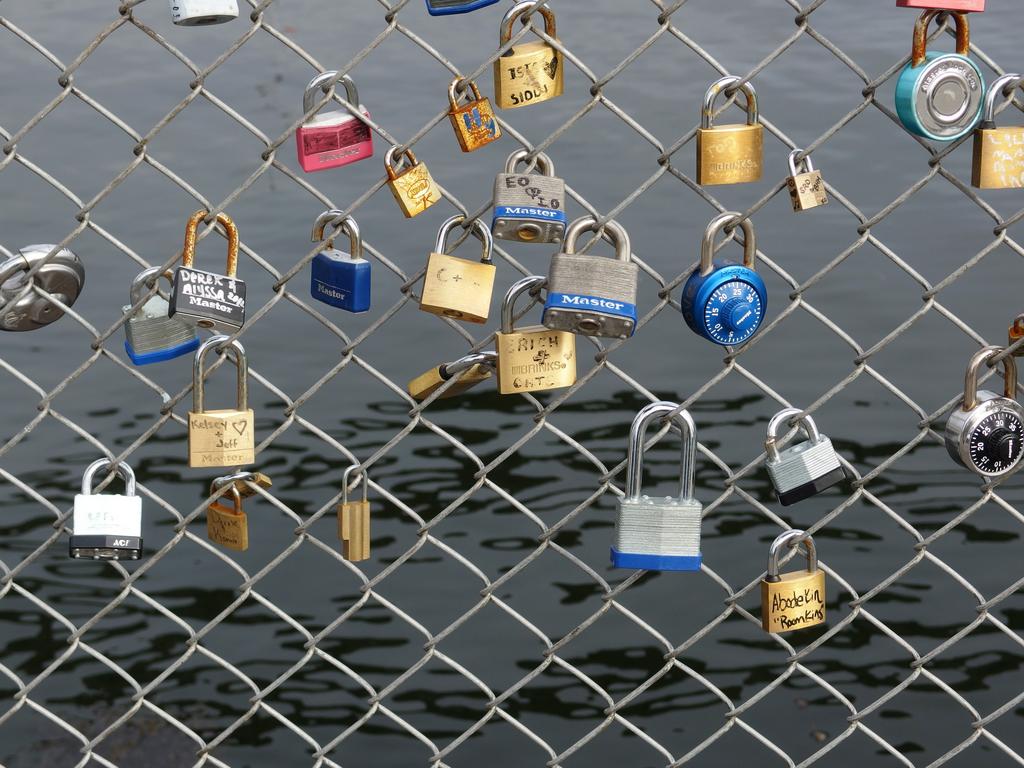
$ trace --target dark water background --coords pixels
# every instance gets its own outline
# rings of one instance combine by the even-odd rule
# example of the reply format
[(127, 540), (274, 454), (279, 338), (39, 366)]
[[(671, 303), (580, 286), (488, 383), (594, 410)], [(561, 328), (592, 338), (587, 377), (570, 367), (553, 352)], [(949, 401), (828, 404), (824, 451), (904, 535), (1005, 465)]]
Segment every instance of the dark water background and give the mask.
[[(251, 548), (228, 564), (206, 544), (203, 517), (127, 593), (114, 568), (66, 559), (66, 537), (56, 539), (0, 591), (0, 763), (8, 767), (81, 765), (80, 742), (47, 718), (60, 718), (91, 738), (132, 706), (136, 687), (99, 660), (104, 656), (146, 687), (176, 659), (189, 658), (144, 697), (147, 704), (96, 749), (120, 768), (193, 765), (198, 742), (154, 713), (154, 706), (207, 741), (230, 729), (211, 754), (224, 766), (313, 766), (309, 737), (324, 746), (368, 712), (368, 693), (353, 673), (380, 691), (423, 658), (428, 638), (472, 612), (436, 649), (500, 695), (544, 661), (543, 635), (555, 642), (605, 607), (605, 587), (559, 548), (615, 586), (631, 575), (607, 566), (616, 503), (610, 491), (565, 525), (548, 548), (480, 605), (482, 589), (538, 549), (539, 521), (552, 526), (586, 500), (624, 455), (629, 421), (646, 399), (621, 377), (631, 377), (658, 397), (684, 400), (722, 369), (723, 352), (692, 335), (671, 306), (654, 317), (606, 368), (547, 419), (586, 448), (590, 458), (545, 429), (487, 475), (537, 519), (485, 485), (431, 531), (436, 540), (417, 549), (419, 530), (472, 484), (480, 464), (421, 423), (373, 467), (374, 501), (373, 558), (357, 569), (371, 577), (403, 558), (370, 600), (317, 644), (321, 652), (264, 697), (269, 706), (241, 725), (255, 695), (306, 657), (305, 643), (360, 599), (362, 579), (339, 559), (330, 509), (300, 544), (294, 528), (334, 499), (350, 455), (364, 460), (410, 425), (409, 403), (377, 376), (398, 383), (465, 350), (467, 341), (408, 302), (357, 350), (358, 357), (302, 404), (297, 414), (333, 442), (295, 421), (257, 456), (289, 514), (261, 499), (248, 502)], [(820, 558), (846, 581), (829, 580), (830, 623), (850, 615), (850, 588), (863, 595), (915, 558), (921, 562), (866, 604), (867, 611), (803, 661), (860, 710), (911, 678), (912, 682), (863, 718), (863, 726), (905, 756), (899, 761), (860, 728), (817, 764), (927, 765), (974, 734), (972, 723), (1020, 695), (1024, 602), (1016, 591), (990, 608), (990, 618), (916, 672), (915, 660), (979, 619), (979, 607), (1020, 578), (1021, 493), (1016, 479), (921, 554), (914, 545), (979, 500), (979, 484), (929, 435), (867, 485), (870, 495), (833, 514), (845, 497), (839, 488), (786, 511), (774, 503), (764, 471), (747, 472), (739, 488), (788, 522), (802, 528), (835, 514), (818, 538)], [(795, 309), (692, 407), (702, 444), (735, 472), (756, 459), (775, 402), (764, 387), (799, 406), (813, 402), (857, 369), (857, 348), (869, 349), (922, 307), (924, 289), (891, 256), (934, 285), (993, 240), (993, 218), (944, 179), (936, 178), (871, 231), (892, 253), (865, 244), (806, 292), (806, 303), (847, 332), (841, 339), (804, 306)], [(957, 395), (974, 342), (948, 315), (997, 344), (1019, 306), (1020, 256), (1004, 244), (940, 294), (933, 309), (877, 353), (816, 414), (819, 425), (863, 475), (921, 434), (920, 419)], [(589, 681), (555, 662), (503, 700), (501, 709), (559, 753), (602, 724), (608, 707), (661, 670), (665, 653), (723, 614), (727, 591), (706, 573), (644, 576), (557, 654)], [(60, 191), (16, 161), (0, 166), (0, 241), (9, 248), (61, 239), (75, 227), (78, 209), (134, 160), (135, 139), (71, 95), (18, 144), (18, 153), (64, 183)], [(680, 656), (718, 692), (675, 667), (618, 712), (679, 759), (729, 722), (728, 713), (787, 671), (787, 650), (735, 612)], [(9, 570), (45, 544), (98, 450), (51, 413), (0, 458), (0, 562)], [(692, 762), (699, 766), (786, 765), (761, 739), (770, 739), (798, 763), (848, 730), (850, 709), (798, 670)], [(340, 361), (343, 342), (292, 301), (281, 300), (242, 336), (256, 374), (249, 390), (261, 441), (285, 422), (283, 397), (299, 399)], [(118, 28), (75, 72), (74, 85), (144, 135), (188, 94), (189, 70), (135, 27)], [(928, 154), (878, 109), (868, 107), (814, 155), (827, 180), (868, 217), (929, 173)], [(755, 78), (764, 116), (804, 146), (862, 102), (863, 81), (806, 35)], [(259, 168), (264, 144), (200, 97), (149, 143), (148, 156), (218, 202)], [(718, 73), (676, 38), (666, 34), (603, 91), (668, 147), (697, 123), (703, 91)], [(549, 149), (561, 177), (605, 212), (658, 171), (659, 152), (610, 112), (598, 106)], [(801, 284), (860, 239), (857, 218), (837, 203), (797, 218), (784, 191), (754, 216), (770, 293), (768, 321), (778, 318), (792, 291), (779, 269)], [(273, 138), (300, 114), (301, 90), (315, 68), (261, 31), (206, 80), (209, 91)], [(404, 141), (444, 107), (449, 73), (406, 38), (395, 33), (351, 71), (374, 118)], [(90, 219), (145, 263), (163, 263), (177, 251), (194, 198), (145, 163), (91, 211)], [(55, 326), (0, 341), (0, 431), (7, 440), (37, 419), (40, 394), (11, 373), (15, 369), (46, 393), (91, 357), (92, 334), (67, 318)], [(689, 0), (672, 21), (732, 72), (746, 73), (793, 33), (795, 12), (782, 0)], [(53, 400), (53, 411), (119, 451), (154, 425), (162, 396), (102, 357)], [(690, 269), (713, 208), (666, 174), (621, 215), (638, 257), (668, 280)], [(272, 169), (229, 206), (247, 249), (284, 272), (309, 252), (308, 231), (324, 202)], [(145, 491), (144, 536), (148, 554), (172, 541), (178, 521), (201, 502), (212, 474), (187, 469), (184, 426), (169, 421), (129, 457)], [(489, 696), (437, 655), (385, 696), (381, 704), (442, 749), (486, 714)], [(328, 68), (343, 65), (386, 27), (381, 6), (371, 0), (277, 0), (266, 18)], [(657, 31), (658, 8), (645, 0), (560, 0), (558, 34), (601, 77)], [(829, 0), (812, 15), (813, 26), (876, 78), (908, 50), (914, 14), (886, 0)], [(705, 516), (703, 549), (707, 567), (736, 591), (757, 580), (779, 523), (735, 492)], [(458, 400), (436, 403), (425, 415), (487, 464), (534, 428), (534, 407), (484, 385)], [(114, 0), (6, 0), (0, 13), (67, 64), (118, 15)], [(0, 31), (0, 127), (12, 134), (60, 93), (59, 69), (5, 28)], [(464, 157), (444, 121), (415, 146), (438, 180), (474, 210), (486, 201), (512, 139)], [(356, 213), (367, 243), (409, 275), (419, 269), (449, 204), (406, 222), (383, 189)], [(75, 309), (101, 331), (115, 323), (138, 265), (110, 240), (88, 230), (71, 244), (88, 265), (87, 289)], [(412, 0), (400, 21), (470, 72), (495, 46), (500, 8), (435, 20)], [(345, 767), (426, 765), (433, 751), (379, 710), (328, 755)], [(551, 755), (498, 715), (443, 760), (449, 766), (543, 766)], [(174, 28), (164, 2), (149, 0), (134, 13), (203, 68), (243, 32), (246, 21), (207, 29)], [(616, 722), (561, 764), (647, 768), (671, 761)], [(973, 40), (1010, 72), (1020, 65), (1020, 3), (992, 0), (990, 12), (973, 20)], [(589, 82), (570, 65), (563, 99), (502, 115), (536, 143), (588, 103)], [(338, 206), (348, 206), (381, 176), (382, 145), (375, 160), (305, 178)], [(399, 300), (402, 279), (377, 263), (372, 312), (358, 317), (316, 306), (353, 339)], [(768, 136), (763, 183), (711, 190), (724, 205), (745, 210), (786, 175), (786, 147)], [(946, 766), (1017, 765), (985, 735)], [(667, 440), (649, 458), (648, 488), (672, 488), (677, 447)], [(698, 496), (708, 505), (723, 493), (726, 474), (704, 454), (698, 462)], [(139, 371), (172, 395), (188, 383), (189, 359)], [(986, 725), (1007, 749), (1024, 752), (1019, 706)], [(251, 313), (271, 298), (272, 277), (244, 255)], [(510, 255), (543, 274), (552, 248), (512, 246)], [(247, 577), (257, 591), (202, 637), (198, 651), (193, 636), (235, 601)], [(960, 180), (970, 179), (969, 143), (942, 162)], [(69, 648), (69, 633), (122, 595), (120, 604)], [(224, 242), (215, 236), (200, 244), (199, 267), (217, 267)], [(1004, 217), (1021, 207), (1019, 193), (983, 196)], [(225, 374), (209, 386), (209, 401), (226, 402), (234, 382)], [(658, 285), (646, 276), (638, 299), (643, 313), (656, 303)], [(693, 174), (692, 143), (673, 156), (684, 173)], [(592, 344), (580, 341), (580, 376), (593, 366)], [(310, 305), (305, 270), (288, 287)], [(516, 274), (499, 258), (498, 293)], [(290, 137), (277, 156), (297, 171)], [(103, 346), (123, 360), (120, 331)], [(43, 674), (26, 703), (16, 692)], [(756, 589), (739, 603), (757, 614)], [(821, 632), (792, 636), (799, 649)], [(877, 96), (891, 106), (892, 80)]]

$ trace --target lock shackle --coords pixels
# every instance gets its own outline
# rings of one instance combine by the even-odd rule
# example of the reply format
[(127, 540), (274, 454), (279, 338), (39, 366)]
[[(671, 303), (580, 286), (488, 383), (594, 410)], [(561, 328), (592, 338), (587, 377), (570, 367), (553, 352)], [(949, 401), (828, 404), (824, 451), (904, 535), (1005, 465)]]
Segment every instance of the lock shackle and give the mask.
[[(616, 260), (624, 262), (629, 262), (631, 258), (631, 244), (629, 236), (624, 227), (615, 220), (608, 220), (603, 227), (602, 238), (614, 245), (616, 252)], [(585, 216), (572, 222), (565, 231), (563, 238), (563, 252), (567, 255), (575, 255), (577, 241), (580, 235), (587, 231), (598, 232), (597, 221), (593, 216)]]
[(713, 126), (714, 104), (718, 95), (730, 86), (738, 84), (739, 90), (744, 94), (746, 102), (747, 125), (759, 125), (759, 112), (756, 91), (750, 82), (741, 82), (742, 78), (737, 76), (727, 75), (714, 82), (706, 92), (702, 110), (701, 129), (709, 129)]
[[(801, 414), (802, 410), (795, 408), (786, 408), (775, 414), (769, 421), (765, 446), (768, 461), (775, 464), (780, 458), (777, 443), (791, 419)], [(805, 415), (798, 421), (797, 426), (801, 429), (812, 444), (820, 441), (820, 434), (813, 419), (810, 415)]]
[[(349, 479), (350, 473), (354, 470), (360, 470), (360, 464), (352, 464), (344, 471), (342, 480), (343, 490), (342, 504), (346, 504), (350, 501), (348, 497), (349, 491)], [(362, 502), (368, 502), (368, 484), (369, 480), (367, 470), (363, 469), (359, 474), (357, 481), (362, 480)]]
[[(989, 359), (1003, 351), (1003, 347), (993, 346), (987, 346), (975, 353), (971, 359), (966, 374), (962, 410), (967, 411), (973, 410), (977, 405), (978, 374), (982, 365), (986, 363)], [(1011, 356), (1005, 356), (1002, 361), (1004, 376), (1004, 397), (1015, 400), (1018, 377), (1018, 372), (1015, 359)]]
[[(459, 96), (456, 91), (457, 84), (462, 80), (462, 76), (457, 76), (452, 80), (448, 90), (450, 105), (453, 110), (457, 108)], [(474, 81), (468, 80), (466, 86), (472, 94), (472, 102), (481, 101), (482, 97), (478, 87)]]
[[(527, 164), (530, 153), (527, 149), (519, 149), (509, 155), (506, 161), (504, 173), (509, 174), (514, 174), (519, 163)], [(534, 158), (536, 170), (542, 175), (554, 178), (555, 172), (553, 160), (546, 153), (538, 152)]]
[(997, 99), (1012, 100), (1014, 94), (1012, 92), (1008, 96), (1003, 93), (1004, 89), (1012, 83), (1020, 80), (1022, 75), (1014, 73), (1009, 73), (1001, 76), (991, 83), (985, 97), (982, 121), (982, 125), (986, 126), (990, 125), (994, 128), (995, 120), (995, 112)]
[(547, 283), (547, 277), (534, 275), (522, 278), (513, 284), (508, 290), (503, 300), (501, 312), (501, 333), (509, 334), (514, 332), (514, 310), (517, 299), (524, 293), (529, 293), (535, 296)]
[(361, 233), (357, 223), (351, 216), (338, 209), (330, 209), (319, 215), (314, 224), (311, 235), (311, 242), (324, 242), (325, 229), (327, 225), (332, 223), (340, 216), (344, 216), (341, 221), (333, 224), (335, 232), (325, 241), (326, 248), (334, 249), (334, 241), (338, 231), (348, 235), (350, 242), (350, 255), (355, 259), (362, 259), (362, 242)]
[[(513, 36), (513, 23), (527, 11), (535, 7), (533, 0), (523, 0), (514, 5), (503, 17), (500, 28), (499, 47), (507, 44)], [(557, 38), (556, 29), (556, 20), (554, 12), (545, 5), (541, 5), (535, 9), (543, 16), (545, 33), (552, 39)], [(511, 51), (505, 54), (509, 55)]]
[[(205, 395), (204, 388), (205, 366), (205, 360), (208, 353), (220, 347), (228, 341), (229, 337), (225, 335), (214, 335), (201, 344), (195, 354), (193, 373), (193, 413), (203, 413)], [(241, 411), (247, 410), (248, 385), (247, 387), (248, 365), (244, 349), (238, 340), (234, 340), (223, 350), (223, 354), (228, 357), (234, 357), (237, 370), (237, 384), (236, 393), (237, 409)]]
[(147, 284), (152, 280), (155, 284), (161, 276), (166, 279), (173, 285), (173, 273), (169, 270), (165, 270), (160, 267), (151, 267), (142, 271), (133, 279), (130, 290), (130, 301), (132, 305), (136, 304), (151, 287)]
[[(330, 87), (343, 86), (346, 93), (346, 100), (354, 107), (360, 107), (358, 91), (354, 81), (347, 73), (338, 79), (338, 71), (326, 71), (314, 77), (305, 88), (303, 99), (303, 113), (309, 115), (314, 109), (318, 101), (326, 94)], [(316, 92), (320, 90), (320, 95)]]
[[(243, 513), (243, 497), (235, 483), (230, 483), (230, 490), (220, 496), (214, 503), (220, 502), (226, 496), (230, 493), (233, 503), (233, 509), (236, 514)], [(227, 478), (216, 478), (211, 485), (210, 495), (213, 495), (224, 486), (228, 484)]]
[(497, 354), (494, 352), (477, 352), (466, 355), (450, 363), (442, 364), (439, 368), (438, 372), (442, 379), (447, 380), (458, 374), (470, 369), (477, 365), (488, 367), (494, 369), (497, 365)]
[(692, 418), (686, 410), (676, 412), (680, 404), (664, 401), (659, 401), (646, 406), (638, 412), (631, 426), (627, 455), (627, 473), (625, 497), (629, 501), (638, 501), (641, 497), (645, 439), (648, 426), (667, 417), (679, 428), (682, 434), (680, 464), (681, 468), (679, 500), (683, 501), (693, 499), (696, 454), (697, 450), (696, 428)]
[(241, 471), (229, 475), (218, 477), (213, 479), (210, 486), (210, 495), (212, 495), (226, 485), (231, 484), (237, 488), (238, 483), (245, 481), (255, 481), (257, 476), (255, 472), (251, 471)]
[(956, 29), (956, 53), (962, 56), (968, 56), (970, 45), (970, 31), (967, 13), (955, 11), (925, 10), (915, 23), (913, 36), (912, 57), (912, 66), (917, 67), (925, 62), (927, 53), (927, 31), (930, 24), (941, 13), (949, 13), (953, 18)]
[(724, 212), (712, 219), (707, 228), (703, 237), (700, 262), (700, 276), (708, 276), (714, 269), (713, 261), (715, 240), (720, 230), (727, 225), (737, 221), (744, 234), (744, 251), (743, 266), (754, 270), (756, 251), (756, 240), (752, 223), (749, 218), (744, 220), (739, 212)]
[(122, 478), (125, 483), (125, 495), (131, 497), (136, 496), (136, 482), (135, 475), (131, 467), (126, 462), (120, 462), (115, 465), (109, 459), (103, 458), (91, 463), (86, 469), (83, 475), (81, 489), (81, 495), (92, 495), (93, 478), (100, 469), (113, 468), (114, 473)]
[(766, 581), (779, 580), (780, 559), (785, 548), (797, 546), (801, 541), (804, 543), (807, 554), (807, 569), (809, 573), (817, 573), (818, 567), (816, 549), (813, 538), (803, 530), (792, 529), (781, 534), (773, 541), (769, 550)]
[[(490, 229), (478, 218), (472, 221), (472, 232), (482, 241), (482, 252), (481, 263), (492, 264), (493, 244), (493, 239)], [(439, 229), (435, 245), (435, 252), (439, 254), (446, 254), (447, 242), (449, 235), (456, 226), (465, 223), (466, 216), (462, 214), (457, 214), (444, 221)]]
[(792, 177), (794, 177), (803, 173), (810, 173), (816, 170), (812, 161), (810, 155), (805, 156), (801, 163), (802, 170), (798, 170), (796, 163), (797, 157), (804, 151), (800, 149), (795, 149), (788, 155), (788, 162)]
[(397, 146), (392, 146), (387, 151), (385, 155), (385, 164), (388, 178), (393, 181), (397, 179), (397, 174), (393, 164), (397, 156), (400, 165), (410, 169), (420, 164), (411, 149), (402, 150), (399, 154)]
[[(230, 216), (223, 212), (216, 215), (216, 221), (222, 225), (227, 233), (228, 245), (226, 276), (232, 278), (236, 276), (239, 246), (239, 239), (238, 230)], [(187, 223), (182, 258), (182, 266), (192, 268), (194, 262), (197, 238), (198, 226), (210, 212), (203, 209), (193, 213)]]

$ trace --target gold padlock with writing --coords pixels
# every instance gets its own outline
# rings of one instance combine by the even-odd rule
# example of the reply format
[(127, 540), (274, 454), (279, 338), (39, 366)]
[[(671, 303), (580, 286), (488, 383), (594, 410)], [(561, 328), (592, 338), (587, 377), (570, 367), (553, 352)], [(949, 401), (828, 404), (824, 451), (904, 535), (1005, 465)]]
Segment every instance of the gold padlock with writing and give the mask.
[[(396, 158), (397, 147), (392, 146), (386, 153), (385, 160), (388, 186), (405, 217), (411, 218), (421, 213), (441, 199), (441, 194), (426, 165), (419, 162), (411, 150), (406, 150)], [(402, 167), (396, 170), (394, 163), (396, 159), (402, 163)]]
[(575, 335), (571, 332), (550, 330), (541, 326), (531, 326), (517, 331), (514, 327), (514, 306), (518, 297), (525, 293), (537, 293), (546, 283), (546, 277), (529, 275), (512, 285), (505, 297), (502, 308), (501, 331), (495, 334), (498, 387), (500, 395), (543, 391), (571, 386), (576, 380)]
[(1024, 126), (1006, 127), (997, 127), (995, 123), (996, 100), (1000, 98), (1012, 98), (1012, 92), (1008, 97), (1003, 90), (1016, 85), (1022, 76), (1018, 74), (1006, 74), (995, 80), (990, 86), (985, 99), (982, 121), (975, 132), (972, 177), (972, 186), (983, 189), (1004, 189), (1024, 187)]
[[(1012, 345), (1024, 337), (1024, 314), (1019, 314), (1009, 328), (1008, 337), (1008, 344)], [(1013, 352), (1013, 356), (1018, 357), (1024, 357), (1024, 345)]]
[(247, 407), (247, 388), (248, 366), (244, 349), (238, 341), (233, 341), (223, 350), (226, 356), (233, 357), (237, 368), (237, 408), (209, 411), (205, 410), (205, 359), (207, 354), (228, 342), (228, 336), (218, 335), (210, 338), (202, 344), (196, 352), (193, 373), (193, 408), (188, 415), (188, 440), (189, 466), (193, 468), (239, 466), (253, 463), (255, 454), (254, 427), (254, 411)]
[(460, 104), (456, 88), (461, 78), (457, 77), (449, 85), (449, 118), (463, 152), (471, 152), (499, 139), (502, 134), (489, 99), (482, 96), (475, 82), (468, 80), (467, 87), (471, 94), (469, 103)]
[[(499, 107), (509, 109), (549, 100), (562, 95), (564, 86), (562, 55), (557, 49), (542, 39), (526, 43), (517, 43), (494, 62), (495, 97)], [(513, 35), (513, 24), (527, 11), (535, 8), (533, 0), (524, 0), (517, 3), (505, 14), (500, 27), (499, 46), (503, 47), (509, 43)], [(535, 9), (544, 17), (545, 35), (557, 41), (555, 13), (545, 5)]]
[(472, 232), (482, 241), (482, 256), (479, 262), (455, 258), (446, 253), (448, 237), (456, 226), (465, 222), (465, 215), (457, 214), (444, 222), (439, 230), (434, 251), (429, 255), (419, 308), (429, 313), (472, 323), (486, 323), (489, 314), (496, 269), (492, 262), (493, 240), (490, 229), (477, 218), (472, 223)]
[[(789, 530), (779, 535), (773, 542), (769, 552), (767, 573), (761, 584), (762, 602), (762, 627), (766, 632), (781, 633), (809, 627), (824, 623), (826, 618), (825, 575), (817, 566), (816, 550), (812, 537), (801, 530)], [(807, 569), (779, 575), (779, 560), (785, 548), (797, 546), (800, 542), (804, 543), (807, 553)]]
[(226, 495), (230, 494), (234, 504), (230, 507), (224, 503), (224, 495), (211, 503), (206, 510), (208, 539), (226, 548), (238, 551), (245, 551), (249, 547), (247, 517), (243, 509), (242, 497), (236, 485), (227, 478), (217, 478), (211, 483), (210, 495), (214, 494), (224, 486), (230, 484), (231, 486)]
[(823, 179), (820, 171), (816, 170), (809, 155), (804, 158), (798, 168), (797, 159), (803, 150), (795, 149), (789, 155), (789, 164), (791, 175), (787, 180), (789, 190), (794, 211), (801, 212), (828, 204), (828, 200)]
[(734, 76), (726, 76), (713, 83), (706, 93), (702, 110), (701, 127), (697, 133), (697, 183), (703, 185), (717, 185), (755, 182), (761, 178), (763, 162), (763, 127), (760, 123), (756, 93), (751, 83), (743, 83), (737, 86), (746, 98), (747, 124), (713, 125), (714, 106), (717, 95), (730, 86), (740, 84), (741, 78)]
[(457, 380), (437, 398), (446, 399), (460, 395), (480, 383), (492, 378), (496, 364), (497, 357), (495, 352), (479, 352), (470, 354), (451, 362), (430, 369), (408, 383), (407, 390), (411, 397), (419, 401), (425, 400), (446, 383), (454, 378)]
[(353, 562), (364, 561), (370, 558), (370, 505), (368, 501), (368, 474), (364, 471), (360, 473), (363, 491), (361, 501), (349, 501), (349, 477), (352, 471), (359, 469), (359, 465), (352, 465), (345, 470), (343, 477), (343, 498), (338, 507), (338, 535), (342, 543), (344, 559)]

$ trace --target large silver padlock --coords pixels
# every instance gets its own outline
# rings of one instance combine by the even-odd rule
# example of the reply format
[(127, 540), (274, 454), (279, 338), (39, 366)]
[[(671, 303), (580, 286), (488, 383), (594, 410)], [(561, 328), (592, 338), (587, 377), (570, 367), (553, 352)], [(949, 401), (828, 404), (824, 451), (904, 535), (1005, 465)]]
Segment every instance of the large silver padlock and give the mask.
[(102, 560), (139, 559), (142, 549), (141, 526), (141, 500), (136, 494), (136, 481), (132, 469), (124, 462), (117, 464), (113, 471), (125, 481), (125, 495), (92, 493), (93, 478), (100, 469), (110, 469), (112, 462), (106, 459), (99, 459), (88, 466), (82, 478), (81, 494), (75, 496), (69, 551), (70, 557)]
[(769, 422), (765, 447), (767, 455), (766, 466), (779, 501), (784, 506), (788, 506), (818, 494), (844, 480), (846, 476), (838, 455), (828, 437), (820, 434), (813, 419), (808, 414), (799, 420), (799, 425), (808, 439), (791, 446), (780, 452), (778, 446), (781, 435), (789, 420), (801, 413), (800, 409), (788, 408), (776, 413)]
[[(0, 262), (0, 331), (28, 331), (41, 328), (61, 318), (65, 312), (58, 305), (37, 291), (42, 291), (69, 307), (73, 305), (84, 287), (85, 271), (81, 261), (69, 248), (62, 248), (50, 258), (46, 257), (58, 246), (50, 244), (37, 244), (24, 247), (14, 256)], [(43, 266), (30, 278), (25, 274), (44, 261)]]
[(200, 26), (228, 22), (238, 17), (238, 9), (237, 0), (170, 0), (170, 6), (173, 24), (184, 26)]
[[(639, 411), (631, 426), (628, 449), (625, 497), (619, 500), (616, 526), (615, 543), (611, 551), (611, 561), (614, 567), (666, 571), (699, 571), (702, 560), (700, 548), (702, 505), (693, 495), (697, 443), (695, 424), (687, 411), (676, 412), (680, 404), (662, 401), (651, 404)], [(669, 417), (682, 431), (681, 470), (681, 484), (679, 497), (652, 498), (641, 493), (645, 437), (648, 426)]]
[(584, 231), (597, 232), (597, 220), (589, 216), (574, 221), (566, 231), (563, 252), (552, 257), (548, 280), (548, 292), (543, 315), (543, 324), (550, 329), (570, 331), (589, 336), (623, 338), (631, 337), (637, 324), (636, 300), (638, 268), (631, 260), (631, 244), (626, 230), (613, 219), (604, 224), (604, 237), (612, 243), (616, 252), (615, 259), (576, 253), (576, 242)]
[(545, 153), (537, 153), (535, 160), (538, 172), (525, 174), (516, 172), (517, 165), (526, 162), (529, 155), (527, 150), (521, 149), (511, 154), (507, 160), (504, 173), (499, 173), (496, 178), (494, 192), (494, 216), (492, 222), (493, 238), (530, 243), (561, 242), (566, 226), (565, 199), (565, 184), (563, 180), (554, 176), (554, 166), (552, 161)]
[[(176, 317), (168, 317), (168, 301), (158, 292), (150, 297), (129, 319), (125, 326), (125, 350), (132, 363), (138, 366), (170, 360), (195, 351), (200, 343), (196, 327)], [(126, 313), (141, 300), (148, 289), (147, 283), (162, 276), (171, 281), (172, 273), (159, 267), (151, 267), (142, 272), (133, 280), (130, 291), (130, 304), (123, 307), (121, 312)]]

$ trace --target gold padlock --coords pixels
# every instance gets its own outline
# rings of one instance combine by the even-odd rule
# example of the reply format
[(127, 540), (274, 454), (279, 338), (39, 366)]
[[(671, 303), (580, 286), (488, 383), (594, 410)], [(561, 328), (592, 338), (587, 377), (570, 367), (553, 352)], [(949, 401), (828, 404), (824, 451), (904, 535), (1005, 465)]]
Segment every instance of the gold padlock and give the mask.
[[(1011, 325), (1008, 334), (1009, 344), (1010, 346), (1024, 337), (1024, 313), (1017, 316)], [(1013, 352), (1013, 356), (1018, 357), (1024, 357), (1024, 345)]]
[(512, 394), (543, 391), (571, 386), (576, 380), (575, 335), (571, 332), (550, 330), (540, 326), (532, 326), (519, 330), (514, 329), (514, 304), (520, 294), (538, 292), (547, 282), (543, 276), (528, 276), (512, 285), (505, 297), (502, 308), (501, 331), (495, 334), (499, 394)]
[[(817, 566), (816, 550), (812, 537), (801, 530), (789, 530), (779, 535), (773, 542), (769, 552), (767, 573), (761, 584), (762, 600), (762, 627), (766, 632), (781, 633), (809, 627), (824, 623), (826, 618), (825, 575)], [(784, 548), (798, 545), (802, 540), (807, 552), (807, 569), (779, 575), (779, 560)]]
[(393, 146), (386, 152), (385, 161), (388, 186), (405, 217), (411, 218), (421, 213), (441, 199), (441, 194), (426, 165), (419, 163), (411, 150), (405, 150), (399, 158), (404, 167), (396, 171), (394, 164), (397, 148)]
[(242, 552), (249, 548), (247, 516), (243, 509), (242, 495), (237, 485), (229, 478), (217, 478), (211, 484), (210, 495), (214, 494), (224, 486), (230, 484), (229, 492), (233, 500), (233, 508), (223, 503), (223, 496), (211, 503), (207, 509), (207, 533), (210, 540), (229, 549)]
[(496, 364), (497, 357), (495, 352), (480, 352), (467, 355), (455, 361), (432, 368), (409, 382), (406, 389), (412, 398), (421, 401), (427, 399), (438, 389), (453, 378), (458, 379), (437, 398), (446, 399), (460, 395), (480, 383), (492, 378)]
[(364, 561), (370, 558), (370, 505), (368, 501), (368, 475), (365, 471), (361, 473), (363, 492), (361, 501), (349, 501), (349, 476), (352, 471), (358, 469), (359, 465), (353, 465), (345, 470), (343, 477), (343, 499), (338, 508), (338, 535), (342, 543), (344, 559), (353, 562)]
[(501, 135), (501, 131), (489, 99), (482, 96), (475, 82), (469, 81), (467, 85), (473, 96), (468, 103), (459, 105), (459, 98), (455, 89), (462, 78), (456, 77), (449, 86), (449, 99), (450, 105), (449, 118), (463, 152), (471, 152), (499, 139)]
[[(499, 108), (508, 109), (549, 100), (562, 95), (564, 86), (562, 54), (546, 41), (538, 40), (533, 42), (517, 44), (497, 59), (494, 64), (495, 97)], [(499, 46), (503, 47), (509, 43), (513, 35), (513, 23), (527, 11), (535, 8), (534, 0), (524, 0), (515, 4), (505, 15), (500, 26)], [(544, 17), (545, 35), (557, 41), (555, 14), (547, 5), (535, 9)]]
[(810, 156), (804, 157), (800, 167), (797, 166), (797, 159), (803, 150), (797, 149), (791, 152), (789, 156), (789, 164), (791, 175), (787, 181), (794, 211), (799, 212), (828, 204), (828, 199), (821, 173), (815, 169)]
[(716, 185), (742, 183), (758, 181), (762, 177), (763, 155), (763, 127), (760, 123), (756, 93), (751, 83), (743, 83), (738, 86), (746, 98), (747, 124), (713, 125), (714, 105), (717, 95), (730, 86), (740, 83), (741, 78), (734, 76), (726, 76), (713, 83), (706, 93), (703, 107), (701, 128), (697, 131), (697, 183), (703, 185)]
[(972, 177), (972, 186), (984, 189), (1003, 189), (1024, 187), (1024, 126), (1001, 128), (995, 125), (996, 99), (1001, 98), (1012, 98), (1012, 92), (1008, 97), (1003, 90), (1021, 79), (1020, 74), (1007, 74), (998, 78), (990, 85), (986, 96), (982, 121), (975, 132)]
[(255, 452), (254, 429), (254, 411), (247, 407), (247, 384), (248, 368), (244, 349), (238, 341), (231, 341), (224, 351), (225, 355), (234, 357), (237, 368), (237, 408), (209, 411), (204, 410), (204, 393), (205, 359), (208, 353), (228, 342), (228, 336), (218, 335), (210, 338), (201, 345), (196, 353), (193, 372), (193, 410), (188, 413), (188, 438), (189, 466), (193, 468), (237, 466), (253, 463)]
[(446, 255), (448, 237), (455, 227), (465, 222), (465, 215), (458, 214), (445, 221), (439, 230), (434, 251), (429, 255), (419, 308), (426, 312), (472, 323), (486, 323), (489, 313), (496, 269), (492, 262), (493, 240), (490, 229), (477, 218), (472, 222), (472, 231), (481, 241), (483, 246), (481, 262), (474, 262)]

